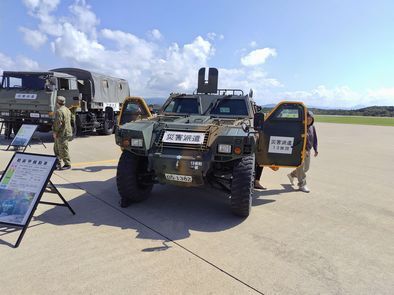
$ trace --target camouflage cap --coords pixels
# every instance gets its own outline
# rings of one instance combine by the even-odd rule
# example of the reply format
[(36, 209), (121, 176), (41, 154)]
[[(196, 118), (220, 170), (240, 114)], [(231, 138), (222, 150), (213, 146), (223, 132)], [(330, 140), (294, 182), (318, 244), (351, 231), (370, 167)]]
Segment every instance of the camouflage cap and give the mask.
[(66, 104), (65, 103), (65, 99), (66, 101), (65, 97), (61, 96), (58, 96), (57, 98), (57, 102), (62, 105)]

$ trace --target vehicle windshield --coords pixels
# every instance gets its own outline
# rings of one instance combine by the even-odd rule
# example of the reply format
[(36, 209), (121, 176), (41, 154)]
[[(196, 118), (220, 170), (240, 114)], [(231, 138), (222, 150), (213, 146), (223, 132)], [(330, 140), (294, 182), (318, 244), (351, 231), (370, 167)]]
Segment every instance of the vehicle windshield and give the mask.
[(3, 77), (2, 84), (2, 88), (12, 89), (39, 90), (45, 90), (46, 80), (46, 75), (31, 74), (27, 75), (26, 74), (22, 74), (18, 75), (16, 74), (14, 75), (8, 75)]
[(165, 107), (164, 112), (169, 113), (173, 113), (192, 114), (198, 114), (199, 110), (197, 98), (176, 97)]
[(210, 115), (237, 116), (249, 116), (248, 111), (246, 103), (244, 99), (235, 99), (223, 98), (225, 99), (220, 99), (216, 101), (215, 105), (214, 105), (209, 113)]

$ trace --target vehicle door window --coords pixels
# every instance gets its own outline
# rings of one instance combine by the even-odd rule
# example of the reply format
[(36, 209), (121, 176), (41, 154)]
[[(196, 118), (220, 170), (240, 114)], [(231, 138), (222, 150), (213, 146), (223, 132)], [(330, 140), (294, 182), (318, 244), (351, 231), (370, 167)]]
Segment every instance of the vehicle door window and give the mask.
[(149, 115), (148, 114), (145, 108), (141, 106), (138, 102), (132, 101), (128, 101), (123, 107), (122, 114), (120, 122), (120, 125), (122, 125), (129, 122), (137, 120), (139, 118), (147, 117)]

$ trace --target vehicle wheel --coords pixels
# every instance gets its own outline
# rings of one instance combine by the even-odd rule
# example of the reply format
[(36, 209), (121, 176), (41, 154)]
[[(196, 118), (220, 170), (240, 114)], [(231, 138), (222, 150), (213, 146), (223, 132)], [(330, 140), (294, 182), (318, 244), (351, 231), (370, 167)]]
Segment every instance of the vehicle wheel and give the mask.
[(231, 207), (232, 213), (238, 216), (246, 217), (250, 214), (252, 201), (253, 186), (254, 178), (255, 160), (254, 155), (252, 156), (245, 157), (234, 165), (233, 172), (233, 176), (231, 188)]
[(76, 122), (74, 122), (76, 121), (72, 122), (71, 126), (72, 128), (72, 140), (76, 138), (78, 133)]
[(143, 184), (143, 180), (142, 173), (146, 173), (147, 167), (147, 158), (137, 156), (127, 151), (123, 151), (118, 163), (116, 180), (117, 184), (118, 191), (121, 197), (120, 203), (121, 207), (126, 207), (132, 202), (139, 202), (144, 200), (148, 198), (153, 187), (153, 183), (149, 184)]
[(113, 134), (114, 132), (115, 134), (118, 128), (119, 128), (118, 123), (118, 115), (115, 115), (114, 120)]
[(12, 128), (12, 123), (7, 123), (9, 122), (5, 123), (3, 124), (5, 124), (4, 129), (5, 139), (9, 139), (11, 138)]
[(103, 135), (109, 135), (113, 134), (114, 130), (114, 122), (107, 119), (105, 119), (103, 123), (103, 128), (99, 133)]

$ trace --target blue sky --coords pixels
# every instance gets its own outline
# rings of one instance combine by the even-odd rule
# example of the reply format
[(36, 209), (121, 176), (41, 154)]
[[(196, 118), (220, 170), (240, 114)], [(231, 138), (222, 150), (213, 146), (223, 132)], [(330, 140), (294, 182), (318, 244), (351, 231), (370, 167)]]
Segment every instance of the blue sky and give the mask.
[(255, 99), (262, 104), (275, 103), (282, 100), (300, 100), (311, 106), (348, 108), (357, 106), (380, 105), (394, 105), (394, 2), (381, 0), (371, 1), (338, 0), (324, 1), (212, 1), (137, 1), (115, 0), (110, 1), (50, 0), (0, 0), (0, 70), (46, 70), (51, 68), (71, 66), (84, 68), (128, 79), (133, 95), (148, 97), (166, 97), (171, 92), (190, 92), (196, 88), (197, 71), (200, 67), (209, 66), (219, 68), (219, 87), (228, 88), (254, 89)]

